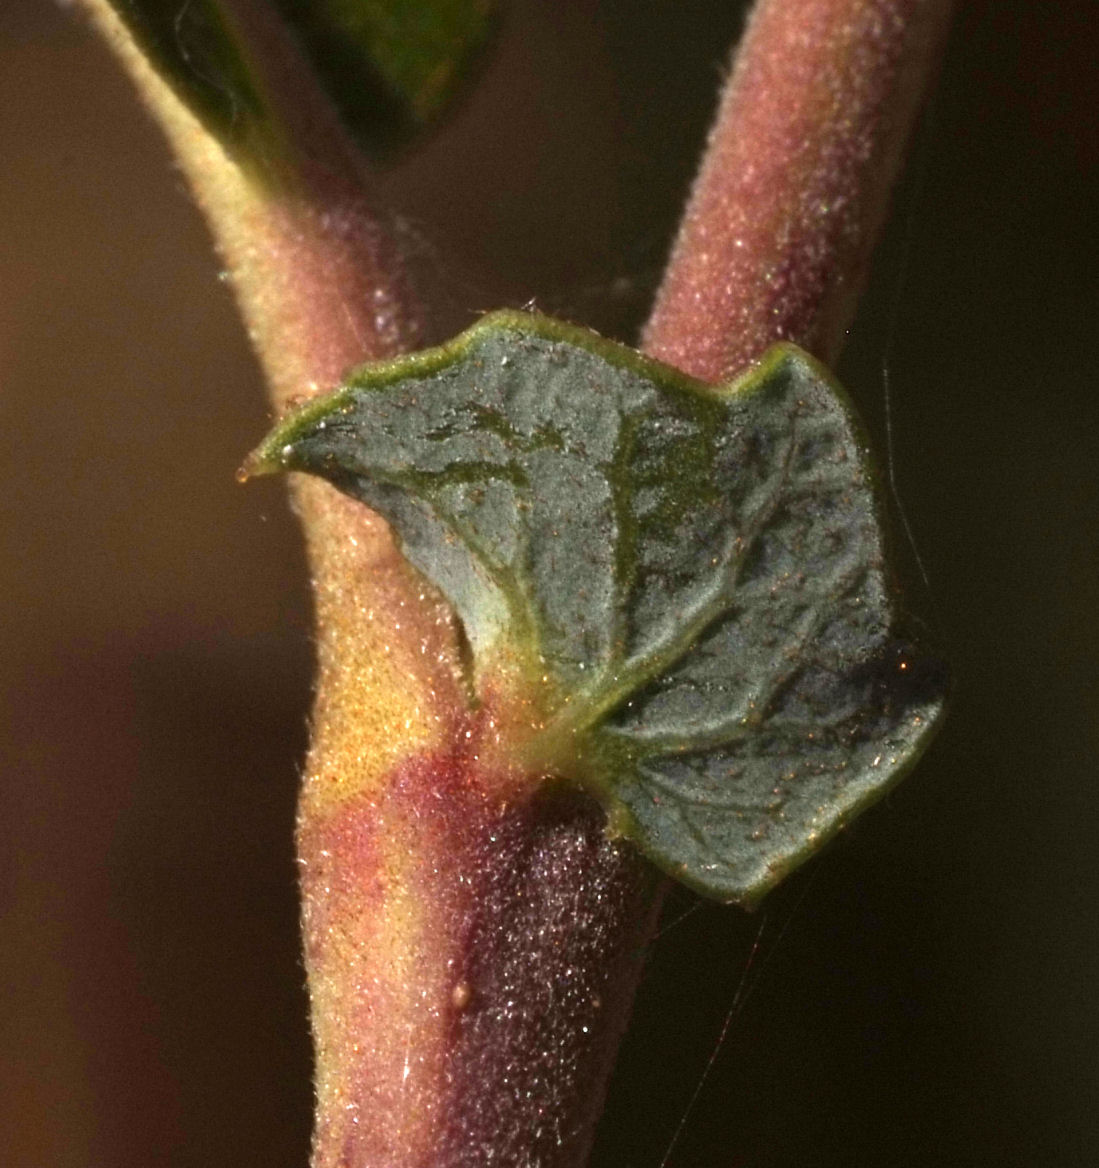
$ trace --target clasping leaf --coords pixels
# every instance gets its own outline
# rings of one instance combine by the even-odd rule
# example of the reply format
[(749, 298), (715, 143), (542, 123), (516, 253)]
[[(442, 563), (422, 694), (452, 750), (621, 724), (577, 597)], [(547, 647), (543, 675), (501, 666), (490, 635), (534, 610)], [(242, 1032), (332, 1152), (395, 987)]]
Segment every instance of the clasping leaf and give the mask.
[(318, 474), (384, 515), (396, 529), (406, 555), (453, 602), (472, 647), (475, 695), (509, 662), (539, 706), (538, 732), (514, 747), (529, 765), (580, 782), (605, 804), (611, 830), (629, 836), (655, 862), (702, 894), (752, 903), (912, 765), (942, 711), (943, 670), (900, 636), (884, 555), (877, 494), (861, 429), (845, 396), (816, 362), (793, 346), (779, 345), (735, 383), (714, 389), (586, 331), (535, 315), (502, 311), (488, 316), (446, 346), (356, 371), (345, 387), (285, 420), (251, 459), (250, 470), (294, 469)]

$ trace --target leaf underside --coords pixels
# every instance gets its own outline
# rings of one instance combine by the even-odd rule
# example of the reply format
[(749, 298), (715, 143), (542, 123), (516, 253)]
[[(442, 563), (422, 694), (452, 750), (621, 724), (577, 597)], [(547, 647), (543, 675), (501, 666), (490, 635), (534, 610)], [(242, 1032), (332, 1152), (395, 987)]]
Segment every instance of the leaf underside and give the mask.
[(724, 901), (754, 902), (914, 763), (942, 710), (943, 670), (900, 636), (884, 560), (878, 498), (859, 426), (845, 397), (812, 359), (791, 346), (777, 346), (748, 374), (727, 387), (709, 387), (589, 332), (535, 315), (504, 312), (488, 316), (447, 346), (355, 372), (347, 386), (284, 421), (252, 458), (252, 470), (295, 469), (321, 475), (392, 522), (409, 559), (450, 598), (471, 641), (478, 689), (502, 657), (528, 662), (530, 674), (552, 682), (541, 738), (557, 772), (581, 782), (605, 804), (612, 829), (629, 836), (657, 864), (701, 893)]

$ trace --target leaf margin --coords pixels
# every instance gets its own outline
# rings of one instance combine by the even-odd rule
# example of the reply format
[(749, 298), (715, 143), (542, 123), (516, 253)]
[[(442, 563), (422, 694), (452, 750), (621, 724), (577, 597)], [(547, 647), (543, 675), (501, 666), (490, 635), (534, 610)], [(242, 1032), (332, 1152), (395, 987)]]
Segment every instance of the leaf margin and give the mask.
[[(822, 363), (792, 343), (780, 341), (730, 381), (715, 385), (698, 380), (655, 359), (576, 324), (517, 309), (504, 309), (486, 313), (462, 333), (438, 346), (352, 369), (341, 387), (286, 414), (247, 459), (240, 472), (241, 478), (295, 469), (290, 453), (295, 441), (327, 417), (338, 413), (364, 391), (379, 390), (412, 377), (428, 378), (469, 354), (486, 332), (504, 330), (579, 346), (615, 365), (657, 382), (662, 389), (716, 400), (745, 399), (767, 387), (786, 363), (794, 363), (822, 382), (841, 411), (859, 457), (885, 557), (882, 572), (889, 599), (889, 629), (894, 642), (903, 641), (916, 651), (915, 639), (909, 639), (888, 554), (892, 537), (887, 518), (883, 477), (873, 455), (865, 426), (850, 396)], [(861, 784), (849, 799), (828, 802), (829, 814), (812, 833), (802, 833), (800, 846), (789, 849), (751, 881), (715, 892), (715, 885), (693, 875), (682, 862), (664, 852), (615, 789), (614, 764), (604, 741), (591, 751), (588, 733), (570, 755), (571, 766), (543, 771), (548, 781), (576, 782), (601, 803), (607, 815), (607, 831), (612, 838), (626, 838), (663, 871), (702, 896), (752, 909), (783, 879), (842, 832), (851, 821), (891, 791), (915, 767), (942, 725), (943, 699), (922, 719), (923, 727), (891, 765), (875, 772), (875, 782)], [(592, 722), (596, 728), (608, 713)]]

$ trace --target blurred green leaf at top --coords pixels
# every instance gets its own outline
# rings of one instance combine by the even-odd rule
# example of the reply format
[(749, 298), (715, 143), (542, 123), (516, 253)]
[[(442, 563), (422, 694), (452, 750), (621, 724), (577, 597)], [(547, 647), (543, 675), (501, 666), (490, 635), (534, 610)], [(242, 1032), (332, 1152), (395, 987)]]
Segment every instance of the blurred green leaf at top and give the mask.
[[(361, 146), (371, 155), (386, 154), (406, 144), (440, 115), (468, 75), (492, 29), (497, 0), (269, 0), (294, 32), (320, 84)], [(277, 149), (279, 131), (264, 93), (262, 63), (235, 25), (232, 0), (108, 0), (150, 62), (203, 124), (239, 162), (256, 162)]]
[(352, 132), (369, 152), (387, 151), (405, 144), (440, 115), (460, 87), (490, 35), (496, 0), (276, 0), (277, 6), (293, 26), (324, 85)]
[(215, 0), (108, 0), (150, 63), (211, 134), (218, 138), (233, 157), (255, 155), (271, 129), (270, 120), (255, 77), (222, 4)]

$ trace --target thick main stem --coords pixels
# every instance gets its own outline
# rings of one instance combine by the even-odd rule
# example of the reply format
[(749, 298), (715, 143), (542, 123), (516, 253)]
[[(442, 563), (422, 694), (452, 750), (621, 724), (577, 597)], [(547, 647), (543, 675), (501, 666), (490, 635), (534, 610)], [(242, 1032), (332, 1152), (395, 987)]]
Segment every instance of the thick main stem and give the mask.
[[(575, 1166), (586, 1158), (606, 1081), (633, 995), (657, 903), (657, 881), (631, 848), (607, 839), (598, 807), (580, 794), (538, 791), (540, 776), (500, 775), (481, 765), (476, 745), (491, 728), (484, 715), (468, 713), (451, 610), (399, 554), (384, 522), (319, 480), (300, 480), (293, 491), (308, 543), (316, 602), (320, 672), (299, 819), (305, 949), (317, 1059), (313, 1168), (477, 1168), (486, 1163)], [(165, 129), (209, 222), (278, 406), (334, 388), (350, 366), (414, 348), (425, 330), (425, 311), (406, 278), (399, 250), (370, 194), (369, 177), (268, 9), (249, 0), (227, 4), (279, 114), (294, 171), (267, 185), (236, 166), (141, 56), (105, 0), (85, 0)]]
[(644, 339), (645, 351), (702, 379), (716, 382), (728, 379), (777, 340), (793, 340), (828, 362), (835, 360), (853, 313), (916, 113), (945, 36), (953, 0), (760, 0), (751, 15)]

